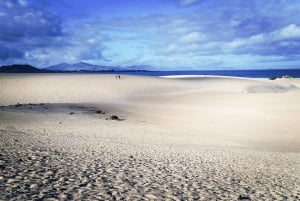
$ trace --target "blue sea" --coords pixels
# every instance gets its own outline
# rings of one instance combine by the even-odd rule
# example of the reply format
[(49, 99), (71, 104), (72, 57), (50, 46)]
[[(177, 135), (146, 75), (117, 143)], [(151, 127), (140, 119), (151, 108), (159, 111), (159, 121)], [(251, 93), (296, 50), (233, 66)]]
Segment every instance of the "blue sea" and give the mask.
[(272, 77), (289, 76), (296, 78), (300, 78), (300, 69), (271, 69), (269, 70), (212, 70), (190, 71), (125, 71), (117, 72), (115, 73), (122, 74), (126, 74), (146, 76), (158, 76), (177, 75), (209, 75), (230, 76), (246, 77), (255, 78), (268, 78)]

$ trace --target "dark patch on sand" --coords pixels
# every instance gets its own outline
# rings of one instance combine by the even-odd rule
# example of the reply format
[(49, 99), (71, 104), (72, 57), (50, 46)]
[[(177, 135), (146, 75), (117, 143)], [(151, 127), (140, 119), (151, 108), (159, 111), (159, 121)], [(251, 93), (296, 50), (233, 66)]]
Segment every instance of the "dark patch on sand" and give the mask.
[[(107, 114), (107, 112), (97, 107), (93, 106), (79, 104), (67, 103), (32, 103), (22, 104), (18, 103), (14, 105), (2, 106), (0, 106), (0, 107), (3, 112), (19, 113), (41, 114), (53, 114), (58, 113), (56, 114), (77, 115), (92, 115), (96, 117), (101, 117), (101, 118), (105, 117), (103, 115)], [(116, 115), (112, 115), (104, 118), (107, 120), (112, 120), (119, 121), (126, 120)]]
[(114, 115), (112, 115), (108, 117), (107, 116), (106, 120), (121, 121), (125, 120), (125, 119), (118, 117), (120, 116)]

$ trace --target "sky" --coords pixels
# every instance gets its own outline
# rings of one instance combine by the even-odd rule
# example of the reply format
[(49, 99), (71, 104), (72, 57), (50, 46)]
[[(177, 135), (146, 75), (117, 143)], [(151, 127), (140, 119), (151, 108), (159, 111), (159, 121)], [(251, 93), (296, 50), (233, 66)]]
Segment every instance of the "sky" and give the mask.
[(300, 0), (294, 0), (75, 0), (0, 0), (0, 65), (5, 65), (18, 63), (29, 64), (42, 68), (60, 63), (70, 63), (85, 62), (98, 65), (119, 66), (146, 65), (151, 70), (201, 70), (236, 69), (265, 69), (288, 68), (300, 68)]

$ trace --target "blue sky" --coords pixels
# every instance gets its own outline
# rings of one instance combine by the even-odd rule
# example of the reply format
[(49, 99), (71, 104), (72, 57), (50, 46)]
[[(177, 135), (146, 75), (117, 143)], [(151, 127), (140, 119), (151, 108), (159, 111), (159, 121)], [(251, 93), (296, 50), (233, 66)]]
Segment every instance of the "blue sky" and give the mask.
[(216, 69), (253, 69), (276, 68), (300, 68), (300, 0), (294, 0), (135, 0), (9, 0), (0, 0), (0, 65), (16, 63), (26, 63), (40, 67), (44, 67), (64, 62), (68, 63), (87, 62), (94, 64), (115, 66), (148, 65), (154, 66), (153, 70), (193, 70)]

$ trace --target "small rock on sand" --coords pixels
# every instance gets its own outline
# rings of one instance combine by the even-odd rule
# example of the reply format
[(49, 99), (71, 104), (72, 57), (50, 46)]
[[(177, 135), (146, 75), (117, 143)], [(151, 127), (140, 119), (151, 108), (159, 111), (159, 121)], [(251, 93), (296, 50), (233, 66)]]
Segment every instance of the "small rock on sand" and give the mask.
[(158, 198), (154, 195), (152, 194), (151, 194), (147, 194), (144, 196), (150, 200), (154, 200)]
[(37, 184), (32, 184), (31, 186), (30, 184), (30, 189), (37, 189), (38, 188)]
[(238, 200), (250, 201), (251, 200), (249, 196), (247, 195), (239, 195)]
[(98, 110), (94, 112), (97, 114), (104, 114), (106, 113), (100, 110)]
[(112, 120), (119, 121), (120, 119), (117, 115), (113, 115), (105, 119), (108, 120)]

